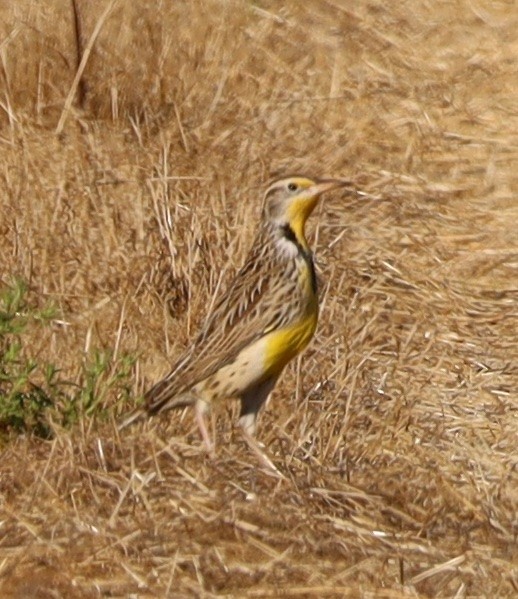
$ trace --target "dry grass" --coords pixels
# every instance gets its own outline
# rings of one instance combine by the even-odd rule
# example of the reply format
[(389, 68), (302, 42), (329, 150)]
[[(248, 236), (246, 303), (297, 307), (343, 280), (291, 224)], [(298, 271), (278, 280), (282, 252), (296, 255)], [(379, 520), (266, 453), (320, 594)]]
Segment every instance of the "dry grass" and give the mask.
[[(285, 3), (228, 1), (115, 3), (94, 44), (81, 83), (86, 91), (84, 106), (62, 113), (78, 65), (69, 2), (2, 2), (0, 17), (0, 255), (3, 284), (16, 274), (30, 281), (32, 302), (56, 302), (61, 316), (48, 331), (29, 333), (30, 355), (59, 364), (64, 379), (79, 381), (80, 365), (96, 347), (135, 355), (134, 395), (159, 376), (186, 344), (202, 318), (209, 294), (240, 265), (252, 237), (262, 186), (272, 173), (295, 171), (349, 177), (364, 195), (334, 194), (312, 222), (323, 295), (320, 329), (310, 350), (288, 370), (261, 419), (259, 434), (284, 480), (263, 471), (234, 430), (234, 406), (216, 416), (217, 459), (205, 457), (191, 413), (179, 413), (118, 435), (113, 424), (85, 417), (71, 430), (58, 429), (51, 442), (18, 436), (2, 448), (0, 562), (2, 597), (441, 597), (515, 597), (518, 593), (518, 464), (517, 460), (518, 316), (518, 191), (517, 14), (513, 3), (467, 0), (451, 3), (318, 0)], [(107, 2), (79, 2), (84, 49)], [(105, 402), (119, 412), (129, 409), (109, 393)]]

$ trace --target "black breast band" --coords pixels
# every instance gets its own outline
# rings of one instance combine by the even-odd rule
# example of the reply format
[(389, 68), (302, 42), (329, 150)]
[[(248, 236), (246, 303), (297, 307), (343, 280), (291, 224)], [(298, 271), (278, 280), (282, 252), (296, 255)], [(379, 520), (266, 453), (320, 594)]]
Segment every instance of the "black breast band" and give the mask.
[(281, 228), (283, 235), (286, 239), (294, 244), (297, 248), (300, 254), (304, 259), (309, 267), (311, 279), (311, 285), (312, 289), (315, 294), (317, 293), (317, 280), (311, 251), (302, 246), (297, 238), (295, 233), (289, 224), (285, 223)]

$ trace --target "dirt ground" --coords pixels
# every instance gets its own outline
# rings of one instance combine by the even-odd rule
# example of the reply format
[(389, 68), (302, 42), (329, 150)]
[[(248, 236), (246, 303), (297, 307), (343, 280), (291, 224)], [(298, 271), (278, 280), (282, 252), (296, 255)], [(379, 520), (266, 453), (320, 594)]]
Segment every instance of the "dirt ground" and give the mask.
[[(98, 351), (111, 355), (108, 371), (94, 381), (95, 407), (65, 427), (58, 417), (66, 407), (66, 393), (49, 412), (52, 438), (12, 434), (3, 440), (0, 473), (0, 591), (3, 598), (192, 597), (510, 598), (518, 596), (518, 66), (518, 11), (514, 2), (474, 0), (451, 2), (358, 0), (160, 2), (77, 2), (79, 31), (75, 33), (71, 3), (0, 0), (0, 251), (2, 287), (18, 276), (27, 281), (32, 305), (54, 304), (58, 312), (49, 327), (32, 327), (24, 336), (27, 357), (59, 367), (60, 380), (85, 386), (84, 364)], [(326, 196), (311, 221), (309, 233), (316, 255), (322, 307), (318, 332), (309, 349), (288, 368), (259, 420), (258, 437), (280, 474), (266, 470), (239, 436), (234, 403), (224, 406), (211, 417), (218, 453), (213, 460), (205, 452), (191, 411), (177, 412), (118, 432), (115, 423), (187, 345), (204, 317), (209, 297), (239, 269), (253, 237), (265, 186), (273, 175), (298, 173), (349, 178), (351, 189)], [(131, 364), (126, 395), (114, 381), (124, 358)], [(73, 80), (82, 56), (81, 76)]]

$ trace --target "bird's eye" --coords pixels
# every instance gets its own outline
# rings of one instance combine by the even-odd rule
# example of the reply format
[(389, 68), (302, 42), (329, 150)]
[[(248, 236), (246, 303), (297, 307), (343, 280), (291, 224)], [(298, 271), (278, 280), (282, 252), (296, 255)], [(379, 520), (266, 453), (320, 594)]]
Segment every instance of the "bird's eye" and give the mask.
[(293, 192), (298, 190), (298, 185), (292, 182), (288, 184), (288, 190)]

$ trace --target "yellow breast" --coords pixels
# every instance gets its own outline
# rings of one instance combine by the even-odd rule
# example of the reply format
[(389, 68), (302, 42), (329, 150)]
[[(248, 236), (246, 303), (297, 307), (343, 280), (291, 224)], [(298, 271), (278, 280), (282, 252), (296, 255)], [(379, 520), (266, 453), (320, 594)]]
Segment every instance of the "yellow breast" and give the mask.
[(318, 303), (317, 296), (311, 282), (311, 275), (308, 264), (301, 264), (299, 282), (303, 290), (303, 295), (305, 299), (301, 316), (288, 326), (270, 333), (265, 340), (265, 358), (264, 363), (266, 370), (273, 374), (281, 371), (287, 363), (300, 353), (308, 344), (315, 332), (318, 319)]
[(317, 312), (307, 316), (302, 320), (291, 326), (271, 333), (266, 340), (265, 365), (266, 370), (273, 374), (281, 371), (285, 365), (303, 350), (312, 338), (316, 328), (317, 322)]

